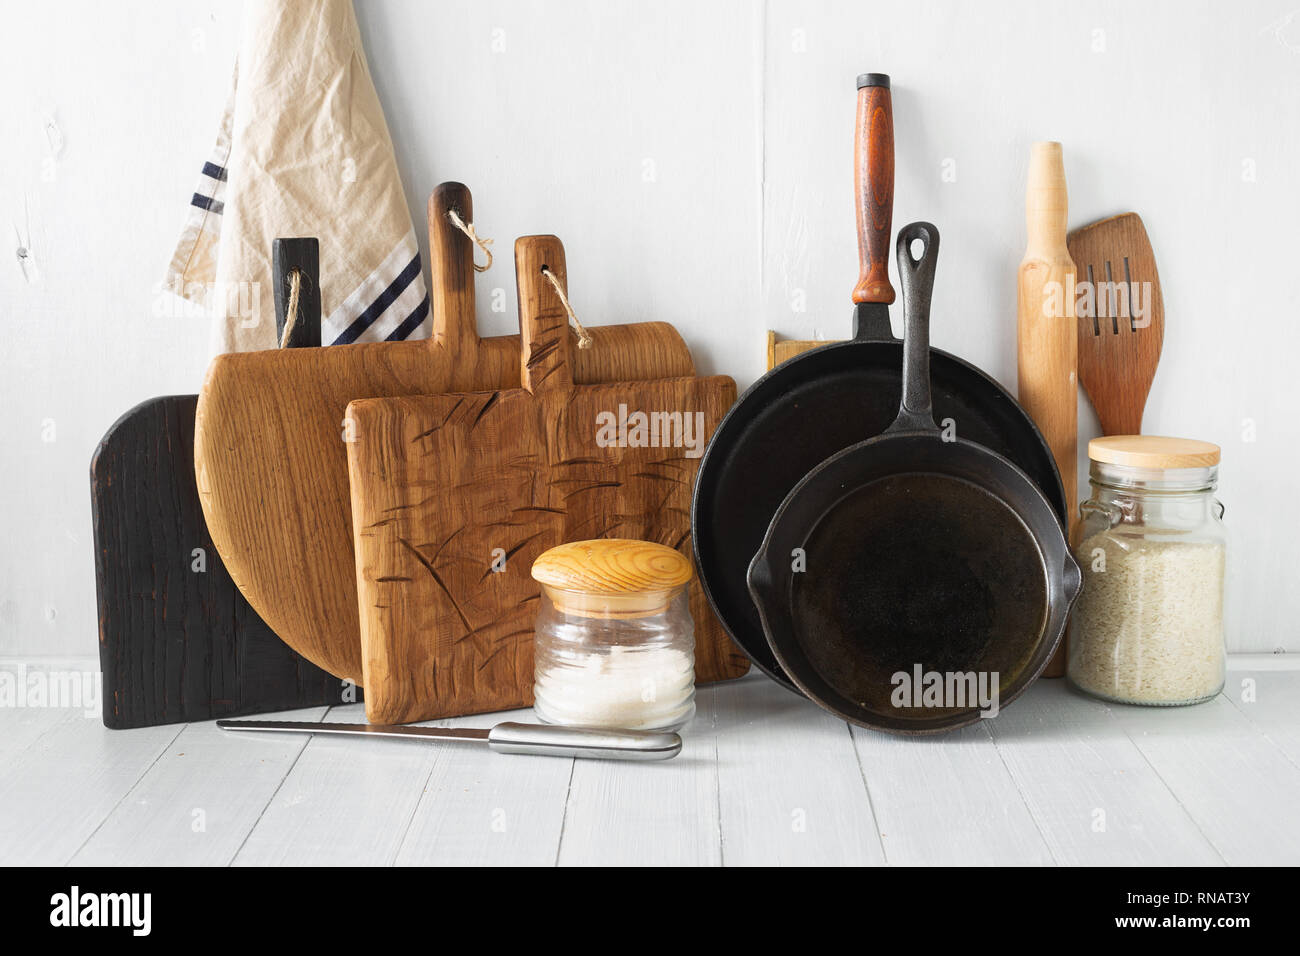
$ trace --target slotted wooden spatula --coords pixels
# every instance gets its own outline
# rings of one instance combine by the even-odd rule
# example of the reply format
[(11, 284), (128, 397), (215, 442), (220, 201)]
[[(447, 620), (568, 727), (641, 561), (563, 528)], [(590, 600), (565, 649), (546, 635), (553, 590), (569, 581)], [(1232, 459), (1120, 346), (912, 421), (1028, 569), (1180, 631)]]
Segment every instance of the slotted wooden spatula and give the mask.
[(1097, 412), (1104, 435), (1140, 434), (1145, 405), (1158, 363), (1164, 332), (1163, 303), (1154, 254), (1140, 216), (1130, 212), (1093, 223), (1068, 234), (1068, 248), (1077, 270), (1081, 293), (1077, 301), (1078, 337), (1078, 378)]

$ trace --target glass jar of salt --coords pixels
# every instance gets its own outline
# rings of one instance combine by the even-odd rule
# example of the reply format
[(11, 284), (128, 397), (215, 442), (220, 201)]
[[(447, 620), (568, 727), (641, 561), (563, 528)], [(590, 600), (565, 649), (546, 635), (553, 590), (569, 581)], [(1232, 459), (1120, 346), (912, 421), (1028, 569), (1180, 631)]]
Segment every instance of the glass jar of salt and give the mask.
[(1123, 703), (1169, 705), (1198, 703), (1218, 695), (1225, 681), (1224, 586), (1226, 549), (1222, 506), (1215, 498), (1221, 449), (1208, 442), (1150, 436), (1113, 436), (1092, 440), (1089, 445), (1091, 498), (1082, 504), (1075, 554), (1084, 573), (1084, 585), (1069, 624), (1067, 676), (1072, 685), (1095, 696)]
[(565, 544), (546, 551), (533, 563), (532, 576), (541, 586), (541, 603), (535, 629), (535, 712), (540, 720), (554, 724), (664, 730), (678, 730), (694, 716), (694, 630), (688, 602), (688, 585), (694, 575), (689, 560), (672, 547), (630, 539), (598, 539)]

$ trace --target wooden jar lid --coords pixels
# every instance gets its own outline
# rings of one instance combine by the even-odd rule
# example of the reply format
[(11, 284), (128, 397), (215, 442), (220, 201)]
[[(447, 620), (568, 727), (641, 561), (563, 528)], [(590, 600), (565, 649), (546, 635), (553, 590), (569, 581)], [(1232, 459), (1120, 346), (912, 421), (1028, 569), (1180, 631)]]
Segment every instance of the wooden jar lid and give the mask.
[(1211, 467), (1220, 463), (1221, 448), (1212, 443), (1197, 440), (1157, 436), (1132, 435), (1128, 436), (1109, 436), (1092, 439), (1087, 447), (1090, 460), (1102, 463), (1149, 469), (1174, 469)]
[(532, 577), (545, 587), (552, 601), (563, 610), (586, 615), (637, 616), (663, 612), (673, 592), (693, 579), (691, 562), (677, 550), (660, 544), (630, 539), (595, 539), (569, 543), (549, 549), (536, 559), (531, 570)]

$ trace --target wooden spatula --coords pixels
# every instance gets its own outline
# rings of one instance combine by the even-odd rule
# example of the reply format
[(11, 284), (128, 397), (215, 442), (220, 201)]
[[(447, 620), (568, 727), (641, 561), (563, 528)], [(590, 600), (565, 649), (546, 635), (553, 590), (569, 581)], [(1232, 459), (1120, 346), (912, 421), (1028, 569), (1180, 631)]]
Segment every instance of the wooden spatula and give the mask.
[(1096, 409), (1104, 435), (1140, 434), (1145, 405), (1160, 356), (1164, 331), (1163, 303), (1155, 259), (1144, 225), (1138, 214), (1130, 212), (1093, 223), (1068, 234), (1068, 249), (1076, 267), (1081, 294), (1077, 301), (1079, 380)]

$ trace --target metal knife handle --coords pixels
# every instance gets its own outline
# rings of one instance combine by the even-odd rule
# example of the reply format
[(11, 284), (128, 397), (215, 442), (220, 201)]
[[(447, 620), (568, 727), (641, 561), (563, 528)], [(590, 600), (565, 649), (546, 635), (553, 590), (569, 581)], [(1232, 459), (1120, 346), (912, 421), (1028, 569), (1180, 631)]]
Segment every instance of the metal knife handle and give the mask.
[(503, 753), (530, 754), (584, 758), (646, 761), (671, 759), (681, 751), (682, 738), (675, 733), (618, 730), (594, 727), (574, 727), (503, 722), (492, 727), (487, 741), (492, 750)]

